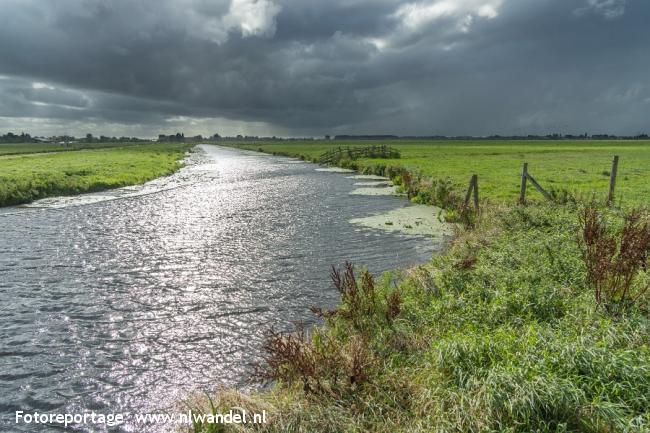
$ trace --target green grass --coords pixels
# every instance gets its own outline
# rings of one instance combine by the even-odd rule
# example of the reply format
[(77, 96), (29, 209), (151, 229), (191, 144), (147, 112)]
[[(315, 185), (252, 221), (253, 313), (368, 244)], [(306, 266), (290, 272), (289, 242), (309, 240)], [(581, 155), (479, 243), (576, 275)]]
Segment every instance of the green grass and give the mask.
[(24, 154), (43, 153), (62, 152), (79, 150), (84, 149), (96, 149), (142, 145), (145, 143), (139, 142), (107, 142), (105, 143), (71, 143), (66, 145), (55, 143), (0, 143), (0, 159), (4, 156), (10, 156)]
[[(362, 146), (373, 144), (387, 144), (401, 151), (401, 159), (359, 159), (354, 166), (361, 171), (377, 173), (384, 167), (403, 167), (416, 174), (435, 179), (448, 179), (460, 190), (467, 187), (472, 174), (478, 174), (481, 197), (497, 201), (514, 202), (518, 197), (523, 162), (529, 162), (529, 172), (545, 189), (566, 190), (572, 194), (583, 195), (595, 194), (606, 198), (613, 155), (620, 155), (617, 197), (620, 201), (639, 204), (647, 202), (650, 192), (650, 142), (644, 141), (396, 141), (367, 142), (361, 141), (341, 142), (307, 141), (302, 142), (233, 144), (238, 147), (299, 157), (312, 160), (333, 147)], [(530, 198), (541, 197), (538, 192), (531, 189)]]
[[(270, 423), (257, 430), (250, 426), (196, 427), (193, 431), (339, 432), (522, 432), (647, 432), (650, 428), (650, 320), (647, 300), (623, 317), (612, 317), (596, 306), (575, 239), (579, 230), (575, 207), (545, 204), (526, 207), (491, 208), (476, 229), (460, 233), (446, 253), (417, 268), (385, 275), (370, 292), (361, 290), (356, 296), (343, 295), (336, 314), (304, 340), (302, 351), (288, 353), (281, 370), (284, 378), (269, 391), (247, 396), (225, 393), (216, 397), (217, 405), (224, 410), (240, 405), (252, 411), (268, 410)], [(387, 311), (390, 297), (401, 299), (399, 313), (389, 321)]]
[[(406, 432), (500, 432), (507, 433), (549, 432), (650, 432), (650, 298), (648, 294), (623, 315), (613, 316), (596, 302), (579, 246), (581, 197), (605, 198), (612, 155), (621, 156), (618, 196), (623, 208), (648, 205), (649, 142), (559, 142), (451, 142), (389, 143), (401, 151), (402, 158), (393, 160), (376, 159), (341, 162), (363, 172), (393, 176), (412, 192), (412, 199), (432, 204), (445, 203), (455, 206), (473, 172), (478, 174), (482, 196), (488, 198), (472, 228), (461, 228), (445, 253), (416, 268), (388, 273), (373, 284), (360, 283), (357, 289), (344, 291), (335, 312), (326, 313), (325, 323), (312, 329), (309, 336), (272, 337), (266, 342), (267, 358), (262, 376), (276, 379), (273, 388), (250, 395), (227, 391), (216, 394), (210, 405), (197, 403), (192, 407), (204, 412), (225, 411), (242, 406), (250, 412), (268, 411), (271, 420), (266, 426), (194, 425), (193, 432)], [(563, 204), (534, 200), (530, 206), (516, 206), (522, 162), (529, 162), (530, 171), (544, 187), (570, 190), (577, 199)], [(338, 143), (298, 142), (238, 144), (234, 146), (311, 160)], [(616, 207), (600, 209), (612, 223), (610, 230), (620, 226), (624, 211)], [(634, 284), (647, 284), (650, 276), (643, 270)]]
[[(121, 147), (105, 147), (56, 153), (15, 155), (10, 157), (0, 157), (0, 206), (15, 205), (46, 197), (60, 195), (72, 195), (89, 192), (94, 192), (113, 188), (142, 183), (152, 179), (172, 173), (181, 167), (181, 160), (190, 146), (185, 144), (128, 144)], [(41, 145), (27, 145), (22, 144), (9, 146), (31, 146), (39, 152), (43, 151)]]

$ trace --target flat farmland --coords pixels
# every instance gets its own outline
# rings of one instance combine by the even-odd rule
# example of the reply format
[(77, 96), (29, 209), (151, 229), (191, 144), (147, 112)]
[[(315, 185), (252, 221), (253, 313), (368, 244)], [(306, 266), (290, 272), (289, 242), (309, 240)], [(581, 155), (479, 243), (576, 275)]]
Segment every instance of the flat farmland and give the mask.
[[(565, 191), (582, 196), (594, 194), (599, 197), (607, 194), (612, 160), (615, 154), (620, 157), (616, 192), (618, 201), (628, 204), (645, 204), (650, 196), (650, 141), (571, 141), (565, 140), (551, 141), (381, 141), (305, 141), (274, 143), (235, 143), (230, 145), (237, 147), (316, 160), (322, 153), (334, 148), (359, 147), (385, 144), (400, 151), (401, 159), (359, 159), (355, 161), (360, 171), (372, 171), (377, 165), (401, 167), (430, 178), (451, 180), (458, 188), (465, 188), (472, 174), (478, 174), (481, 196), (496, 201), (515, 201), (518, 196), (523, 162), (529, 162), (529, 172), (546, 190)], [(530, 190), (531, 199), (542, 196), (536, 191)]]

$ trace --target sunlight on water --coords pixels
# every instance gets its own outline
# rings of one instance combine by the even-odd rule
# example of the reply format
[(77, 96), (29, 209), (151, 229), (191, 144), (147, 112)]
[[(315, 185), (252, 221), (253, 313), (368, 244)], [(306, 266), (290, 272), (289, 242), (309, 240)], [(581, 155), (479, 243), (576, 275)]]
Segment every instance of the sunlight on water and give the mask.
[[(429, 238), (360, 230), (348, 220), (383, 213), (406, 205), (405, 200), (392, 197), (350, 196), (356, 180), (337, 173), (317, 171), (314, 165), (293, 160), (205, 145), (189, 157), (187, 166), (178, 174), (143, 185), (99, 194), (39, 201), (31, 208), (11, 208), (0, 213), (4, 236), (0, 249), (0, 374), (2, 414), (18, 410), (123, 412), (150, 411), (176, 403), (193, 390), (213, 390), (221, 385), (246, 387), (248, 367), (258, 354), (261, 332), (272, 325), (286, 329), (293, 320), (314, 321), (308, 306), (333, 306), (339, 297), (328, 281), (329, 266), (349, 260), (368, 266), (374, 273), (427, 260), (437, 247)], [(48, 431), (34, 426), (10, 424), (25, 431)]]

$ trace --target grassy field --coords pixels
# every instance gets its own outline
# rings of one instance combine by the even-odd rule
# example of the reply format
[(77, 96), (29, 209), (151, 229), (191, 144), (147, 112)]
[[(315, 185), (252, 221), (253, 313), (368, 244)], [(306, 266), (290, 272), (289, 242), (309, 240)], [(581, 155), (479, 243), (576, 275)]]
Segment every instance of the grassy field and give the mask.
[[(312, 160), (331, 148), (365, 146), (372, 144), (387, 144), (401, 151), (401, 159), (362, 159), (355, 161), (360, 171), (376, 172), (378, 167), (403, 167), (414, 173), (435, 179), (448, 179), (460, 190), (466, 188), (472, 174), (478, 174), (482, 197), (499, 201), (512, 202), (517, 200), (521, 181), (520, 176), (523, 162), (529, 162), (529, 171), (544, 188), (558, 191), (565, 190), (573, 194), (584, 195), (594, 193), (604, 198), (607, 193), (612, 160), (614, 155), (620, 156), (617, 198), (623, 202), (639, 204), (647, 203), (650, 196), (650, 142), (643, 141), (465, 141), (393, 142), (389, 141), (373, 142), (354, 141), (350, 142), (308, 142), (232, 144), (238, 147), (278, 154), (290, 155)], [(531, 190), (530, 197), (542, 197), (537, 192)]]
[(105, 143), (71, 143), (66, 145), (55, 143), (0, 143), (0, 159), (4, 156), (10, 156), (23, 154), (44, 153), (74, 151), (84, 149), (97, 149), (117, 147), (136, 146), (146, 144), (142, 142), (107, 142)]
[(190, 146), (185, 144), (130, 144), (120, 147), (113, 146), (61, 152), (57, 153), (40, 153), (47, 150), (40, 144), (0, 145), (0, 149), (7, 145), (7, 149), (21, 147), (23, 154), (0, 157), (0, 206), (15, 205), (29, 202), (41, 198), (58, 195), (71, 195), (102, 190), (140, 183), (169, 174), (180, 168), (182, 158)]
[[(437, 143), (390, 143), (402, 151), (402, 158), (389, 161), (378, 159), (356, 161), (359, 169), (372, 173), (388, 172), (414, 189), (414, 197), (428, 197), (427, 202), (454, 205), (453, 191), (430, 179), (450, 178), (457, 188), (465, 185), (471, 173), (479, 173), (482, 191), (489, 197), (480, 214), (463, 221), (448, 249), (425, 264), (408, 270), (396, 270), (375, 280), (360, 267), (333, 274), (333, 284), (341, 294), (341, 301), (333, 311), (312, 310), (325, 321), (321, 326), (288, 334), (269, 331), (263, 349), (264, 357), (253, 377), (274, 383), (273, 388), (250, 395), (226, 390), (208, 397), (196, 396), (187, 402), (196, 414), (226, 413), (236, 406), (250, 413), (268, 412), (268, 424), (218, 425), (197, 418), (189, 431), (205, 433), (220, 432), (374, 432), (378, 433), (477, 432), (528, 433), (532, 432), (647, 433), (650, 429), (650, 296), (646, 290), (650, 282), (650, 213), (635, 214), (623, 209), (648, 203), (649, 144), (636, 142), (513, 142), (499, 143), (441, 142)], [(530, 162), (530, 171), (544, 185), (569, 186), (579, 192), (577, 201), (534, 201), (527, 206), (516, 206), (522, 161)], [(610, 207), (580, 197), (594, 191), (606, 196), (608, 168), (615, 153), (621, 157), (619, 190), (626, 207)], [(336, 144), (318, 143), (249, 144), (236, 146), (312, 159)], [(386, 168), (395, 166), (408, 168), (411, 174)], [(428, 179), (416, 180), (418, 171)]]

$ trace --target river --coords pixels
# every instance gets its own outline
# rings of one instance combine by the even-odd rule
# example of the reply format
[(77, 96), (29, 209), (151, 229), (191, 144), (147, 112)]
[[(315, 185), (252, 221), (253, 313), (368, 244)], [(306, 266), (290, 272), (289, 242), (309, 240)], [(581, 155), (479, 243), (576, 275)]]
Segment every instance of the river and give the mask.
[[(2, 431), (62, 431), (55, 427), (14, 423), (14, 411), (54, 413), (65, 412), (131, 413), (153, 411), (183, 399), (194, 390), (213, 390), (220, 386), (247, 387), (248, 366), (258, 355), (262, 332), (271, 326), (287, 329), (292, 321), (314, 322), (309, 306), (334, 306), (340, 297), (328, 281), (329, 267), (347, 260), (366, 266), (374, 273), (427, 261), (438, 246), (431, 238), (366, 229), (349, 221), (407, 206), (406, 199), (390, 196), (350, 195), (360, 181), (347, 174), (318, 171), (313, 163), (202, 144), (189, 158), (187, 166), (176, 174), (144, 185), (100, 194), (40, 201), (33, 207), (0, 209), (0, 406)], [(102, 426), (84, 425), (78, 431), (106, 431)], [(143, 431), (126, 425), (108, 431)]]

